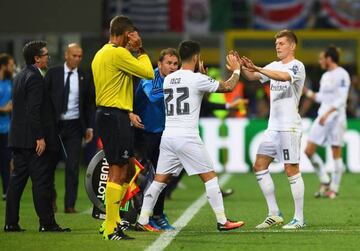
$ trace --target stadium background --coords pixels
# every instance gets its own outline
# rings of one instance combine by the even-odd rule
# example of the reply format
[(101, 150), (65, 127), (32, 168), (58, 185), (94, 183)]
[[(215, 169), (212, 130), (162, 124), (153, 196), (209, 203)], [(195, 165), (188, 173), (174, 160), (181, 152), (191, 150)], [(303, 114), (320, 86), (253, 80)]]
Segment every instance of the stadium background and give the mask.
[[(250, 56), (259, 66), (275, 60), (273, 36), (277, 30), (285, 28), (294, 29), (299, 39), (297, 58), (304, 62), (307, 73), (306, 85), (316, 91), (319, 87), (318, 83), (322, 73), (317, 62), (318, 53), (327, 45), (334, 44), (341, 49), (341, 64), (348, 70), (352, 77), (352, 83), (348, 103), (349, 130), (347, 132), (344, 160), (347, 165), (347, 170), (352, 173), (360, 172), (360, 31), (360, 2), (344, 0), (189, 0), (53, 0), (34, 0), (30, 1), (20, 0), (0, 0), (0, 52), (6, 52), (14, 56), (19, 69), (23, 66), (22, 47), (28, 40), (41, 39), (48, 41), (48, 46), (51, 57), (51, 66), (63, 63), (63, 55), (67, 44), (71, 42), (79, 42), (85, 51), (81, 67), (89, 71), (93, 55), (107, 40), (107, 27), (110, 19), (117, 14), (124, 14), (129, 16), (139, 28), (146, 48), (154, 65), (161, 49), (168, 47), (176, 47), (181, 40), (190, 39), (199, 41), (202, 46), (202, 55), (207, 67), (219, 68), (221, 77), (226, 77), (226, 71), (220, 66), (224, 64), (225, 54), (229, 49), (237, 49), (241, 55)], [(202, 135), (218, 171), (241, 172), (249, 172), (253, 156), (253, 152), (256, 147), (256, 138), (266, 127), (268, 107), (256, 105), (267, 101), (266, 88), (257, 83), (248, 83), (242, 79), (243, 86), (242, 96), (251, 100), (245, 118), (228, 118), (224, 120), (203, 118), (201, 122), (202, 128)], [(305, 137), (311, 121), (315, 117), (318, 106), (309, 104), (301, 100), (300, 112), (304, 118)], [(326, 149), (320, 149), (320, 153), (327, 161), (331, 169), (331, 159)], [(352, 176), (351, 186), (358, 186), (357, 174), (347, 174)], [(275, 173), (282, 170), (275, 164), (272, 168)], [(83, 190), (80, 200), (87, 201)], [(63, 176), (61, 168), (56, 175)], [(313, 171), (305, 167), (305, 172)]]
[[(305, 63), (307, 74), (307, 86), (315, 91), (319, 88), (318, 83), (322, 73), (317, 62), (318, 53), (327, 45), (334, 44), (341, 49), (341, 64), (348, 70), (352, 77), (352, 84), (348, 102), (348, 110), (349, 124), (354, 128), (351, 133), (353, 141), (346, 142), (360, 152), (359, 136), (360, 101), (360, 31), (360, 1), (294, 0), (228, 0), (224, 1), (218, 0), (95, 0), (91, 1), (81, 0), (74, 1), (68, 0), (35, 0), (33, 1), (0, 1), (0, 51), (9, 53), (14, 56), (19, 68), (25, 64), (20, 51), (26, 42), (33, 39), (43, 39), (47, 41), (51, 58), (50, 65), (62, 64), (65, 47), (69, 42), (79, 42), (84, 50), (82, 68), (89, 70), (93, 55), (107, 40), (107, 27), (110, 19), (117, 14), (124, 14), (129, 16), (139, 28), (146, 48), (155, 66), (159, 51), (167, 47), (177, 47), (178, 43), (186, 38), (199, 41), (202, 46), (202, 55), (206, 65), (212, 68), (219, 68), (220, 76), (225, 78), (227, 73), (224, 68), (225, 53), (231, 49), (237, 49), (240, 54), (252, 58), (256, 64), (263, 65), (275, 59), (273, 32), (283, 28), (295, 29), (299, 39), (297, 58)], [(239, 95), (250, 100), (246, 117), (251, 120), (256, 119), (266, 119), (268, 115), (268, 105), (265, 87), (257, 83), (248, 83), (242, 79), (243, 85)], [(318, 104), (309, 104), (302, 98), (300, 112), (303, 117), (315, 118)], [(352, 156), (352, 165), (358, 167), (349, 169), (353, 172), (360, 172), (360, 157)], [(226, 170), (227, 155), (225, 160), (223, 154), (215, 154), (213, 158), (215, 162), (221, 161)], [(241, 153), (248, 166), (251, 165), (250, 154)], [(230, 149), (237, 144), (232, 137), (229, 147)], [(351, 157), (345, 154), (346, 164)], [(240, 171), (230, 167), (231, 171)], [(322, 156), (326, 157), (326, 150)]]

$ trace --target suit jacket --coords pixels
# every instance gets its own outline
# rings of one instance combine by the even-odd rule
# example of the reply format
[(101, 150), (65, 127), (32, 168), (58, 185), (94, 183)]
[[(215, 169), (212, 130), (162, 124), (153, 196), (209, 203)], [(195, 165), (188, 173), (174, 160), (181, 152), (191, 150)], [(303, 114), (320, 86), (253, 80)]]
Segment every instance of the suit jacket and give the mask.
[[(79, 111), (82, 130), (84, 134), (87, 128), (92, 128), (94, 119), (93, 119), (95, 111), (95, 98), (94, 85), (91, 80), (92, 78), (85, 74), (82, 70), (78, 68), (79, 86)], [(55, 108), (55, 113), (57, 122), (59, 122), (61, 114), (63, 100), (64, 84), (65, 83), (64, 76), (64, 66), (60, 66), (56, 67), (50, 68), (45, 77), (45, 83), (49, 86), (51, 99)]]
[(56, 130), (55, 123), (54, 108), (49, 97), (49, 92), (45, 85), (44, 80), (38, 69), (32, 65), (28, 65), (18, 74), (16, 76), (13, 83), (13, 95), (12, 99), (13, 105), (9, 136), (9, 146), (15, 148), (36, 148), (36, 140), (43, 138), (45, 139), (46, 147), (47, 150), (57, 150), (59, 146)]

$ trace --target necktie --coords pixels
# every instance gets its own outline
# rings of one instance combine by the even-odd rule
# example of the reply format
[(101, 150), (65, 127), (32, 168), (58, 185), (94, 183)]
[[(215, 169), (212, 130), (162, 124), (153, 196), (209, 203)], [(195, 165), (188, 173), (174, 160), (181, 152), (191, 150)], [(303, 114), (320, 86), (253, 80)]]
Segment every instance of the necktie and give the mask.
[(68, 106), (69, 95), (70, 89), (70, 77), (73, 72), (71, 71), (69, 71), (66, 79), (64, 89), (63, 96), (63, 100), (62, 113), (65, 114), (67, 110)]

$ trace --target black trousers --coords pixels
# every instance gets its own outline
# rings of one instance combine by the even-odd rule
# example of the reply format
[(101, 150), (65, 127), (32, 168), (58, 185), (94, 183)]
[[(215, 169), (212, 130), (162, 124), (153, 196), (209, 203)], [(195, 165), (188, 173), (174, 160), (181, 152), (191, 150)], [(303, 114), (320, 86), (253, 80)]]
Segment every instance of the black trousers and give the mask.
[(11, 151), (9, 147), (7, 147), (8, 143), (8, 134), (6, 133), (0, 133), (0, 170), (2, 181), (3, 194), (6, 195), (7, 193), (8, 186), (9, 182), (10, 171)]
[(63, 151), (65, 150), (67, 156), (64, 156), (65, 168), (65, 191), (64, 204), (65, 208), (74, 208), (78, 193), (79, 173), (80, 155), (81, 151), (82, 135), (81, 123), (79, 119), (73, 120), (66, 120), (60, 121), (60, 136), (62, 140), (64, 147)]
[[(142, 144), (145, 158), (150, 160), (156, 171), (159, 155), (160, 150), (159, 148), (160, 146), (162, 133), (157, 133), (143, 132), (142, 135)], [(154, 208), (153, 215), (156, 216), (160, 216), (163, 214), (165, 197), (167, 188), (165, 188), (160, 194)]]
[(51, 192), (52, 186), (52, 172), (50, 164), (57, 152), (45, 151), (40, 157), (36, 154), (35, 149), (30, 149), (17, 148), (13, 149), (14, 169), (11, 174), (9, 184), (6, 203), (6, 213), (5, 224), (16, 225), (19, 221), (19, 210), (21, 197), (29, 177), (32, 179), (32, 193), (35, 210), (39, 218), (40, 225), (45, 226), (51, 226), (56, 224), (52, 206), (52, 196)]

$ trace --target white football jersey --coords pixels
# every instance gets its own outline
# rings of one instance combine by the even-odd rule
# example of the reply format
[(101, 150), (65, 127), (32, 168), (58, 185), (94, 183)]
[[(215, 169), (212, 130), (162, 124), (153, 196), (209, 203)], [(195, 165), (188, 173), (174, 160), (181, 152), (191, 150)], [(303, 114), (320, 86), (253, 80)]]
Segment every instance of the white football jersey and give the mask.
[(163, 86), (164, 90), (164, 98), (166, 110), (166, 116), (165, 129), (162, 136), (171, 136), (198, 135), (199, 133), (198, 125), (199, 121), (199, 116), (203, 95), (207, 92), (215, 92), (218, 88), (219, 82), (206, 75), (199, 73), (195, 73), (189, 70), (181, 69), (165, 77)]
[(268, 125), (268, 129), (278, 131), (301, 131), (301, 118), (298, 111), (299, 102), (304, 84), (306, 75), (303, 63), (295, 59), (290, 62), (285, 64), (280, 61), (275, 61), (263, 67), (267, 69), (285, 72), (289, 73), (291, 77), (291, 81), (277, 81), (269, 78), (261, 73), (260, 81), (263, 83), (270, 80), (270, 113)]
[(323, 74), (320, 80), (320, 88), (318, 93), (316, 93), (316, 101), (322, 104), (321, 105), (318, 111), (318, 115), (321, 116), (333, 107), (334, 107), (338, 110), (332, 113), (331, 117), (338, 116), (339, 119), (346, 119), (346, 103), (351, 82), (350, 81), (350, 77), (348, 73), (345, 69), (341, 67), (336, 68), (328, 71)]

